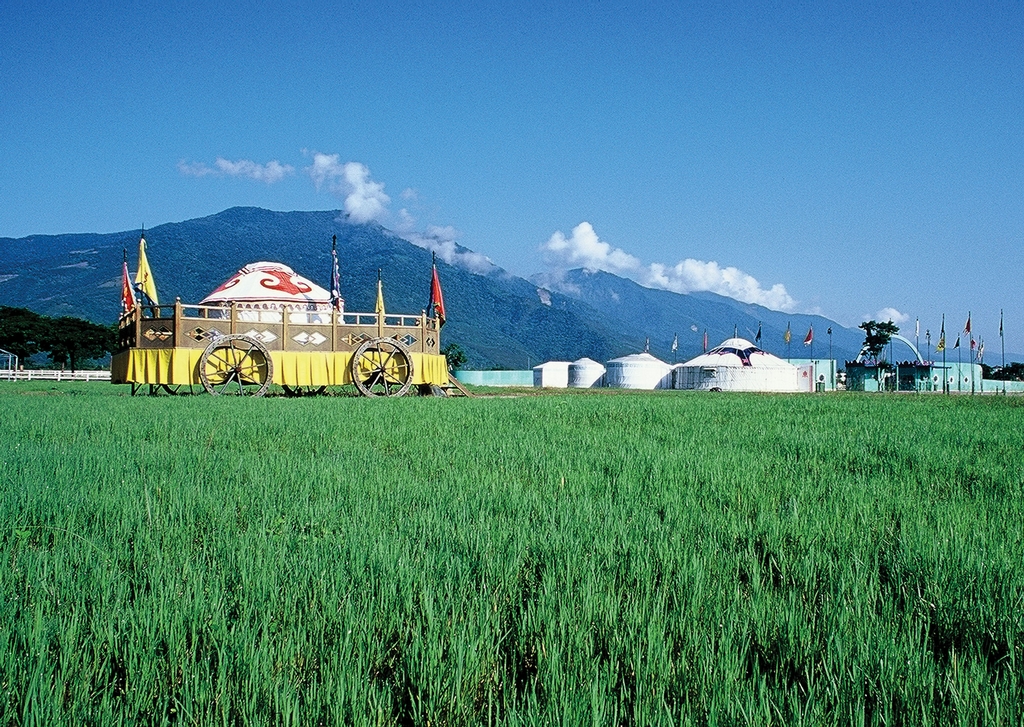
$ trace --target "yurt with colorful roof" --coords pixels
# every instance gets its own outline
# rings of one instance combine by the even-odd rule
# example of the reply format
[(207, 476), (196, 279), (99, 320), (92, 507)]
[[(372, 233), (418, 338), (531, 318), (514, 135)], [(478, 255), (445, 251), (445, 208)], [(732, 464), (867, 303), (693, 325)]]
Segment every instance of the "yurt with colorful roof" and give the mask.
[(330, 292), (281, 263), (262, 261), (246, 265), (201, 301), (201, 305), (235, 305), (238, 310), (238, 320), (280, 323), (287, 312), (289, 323), (312, 323), (331, 322), (332, 303)]
[(797, 367), (759, 348), (749, 341), (741, 338), (731, 338), (724, 341), (718, 346), (686, 362), (675, 367), (673, 374), (673, 388), (680, 389), (715, 391), (785, 392), (799, 391), (799, 379)]

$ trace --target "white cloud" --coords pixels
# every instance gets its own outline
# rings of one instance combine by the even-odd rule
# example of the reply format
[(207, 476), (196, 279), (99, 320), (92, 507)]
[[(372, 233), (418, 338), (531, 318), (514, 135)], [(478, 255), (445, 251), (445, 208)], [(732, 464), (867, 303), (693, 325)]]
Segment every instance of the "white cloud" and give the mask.
[(766, 289), (752, 276), (734, 267), (722, 267), (715, 261), (707, 262), (689, 258), (670, 266), (657, 262), (645, 265), (636, 257), (599, 239), (591, 224), (583, 221), (574, 228), (569, 238), (559, 231), (555, 232), (541, 248), (550, 264), (556, 267), (583, 267), (589, 270), (601, 270), (629, 278), (642, 285), (682, 293), (709, 291), (730, 297), (743, 302), (758, 304), (776, 310), (788, 311), (796, 308), (796, 303), (781, 283)]
[(397, 231), (400, 237), (420, 247), (433, 251), (446, 263), (464, 268), (475, 274), (488, 274), (495, 266), (485, 255), (460, 247), (456, 241), (459, 235), (458, 231), (452, 226), (428, 226), (425, 232), (414, 230), (416, 220), (405, 208), (399, 211), (400, 222)]
[(384, 191), (384, 184), (371, 180), (369, 168), (358, 162), (341, 163), (339, 154), (327, 154), (313, 152), (313, 164), (305, 169), (310, 176), (318, 190), (326, 184), (330, 192), (343, 200), (345, 210), (351, 220), (358, 223), (363, 223), (378, 220), (385, 216), (391, 199)]
[(315, 186), (318, 190), (326, 183), (343, 175), (343, 166), (340, 162), (340, 158), (338, 154), (329, 155), (317, 152), (314, 152), (312, 165), (305, 170), (309, 175), (313, 181)]
[[(910, 320), (910, 316), (901, 312), (893, 307), (886, 307), (879, 310), (875, 315), (874, 320), (882, 322), (890, 321), (897, 324), (905, 323)], [(865, 315), (865, 321), (870, 317)]]
[(195, 177), (216, 176), (242, 177), (264, 182), (268, 185), (280, 181), (285, 177), (294, 173), (294, 167), (273, 160), (264, 165), (248, 160), (232, 161), (218, 156), (212, 168), (200, 162), (192, 162), (188, 163), (183, 160), (179, 161), (177, 168), (182, 175)]
[(589, 270), (602, 270), (613, 273), (624, 274), (639, 269), (642, 265), (640, 260), (617, 248), (613, 249), (610, 244), (600, 240), (589, 222), (582, 222), (573, 229), (572, 236), (568, 238), (560, 231), (556, 231), (542, 248), (549, 258), (558, 260), (572, 267), (581, 266)]

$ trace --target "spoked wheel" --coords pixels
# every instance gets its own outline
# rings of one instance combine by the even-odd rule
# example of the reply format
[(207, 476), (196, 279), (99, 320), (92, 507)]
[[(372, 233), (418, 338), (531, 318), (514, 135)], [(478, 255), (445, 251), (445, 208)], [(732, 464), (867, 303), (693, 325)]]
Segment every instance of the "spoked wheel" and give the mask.
[(316, 396), (322, 394), (326, 391), (326, 386), (296, 386), (282, 385), (286, 397), (293, 397)]
[(404, 395), (411, 387), (413, 379), (413, 361), (406, 346), (393, 338), (376, 338), (365, 342), (354, 352), (351, 364), (352, 379), (359, 392), (365, 396), (382, 396), (395, 397)]
[(271, 384), (273, 372), (273, 363), (268, 351), (262, 343), (244, 334), (233, 334), (218, 338), (207, 347), (201, 356), (198, 364), (200, 379), (206, 391), (213, 395), (263, 396)]

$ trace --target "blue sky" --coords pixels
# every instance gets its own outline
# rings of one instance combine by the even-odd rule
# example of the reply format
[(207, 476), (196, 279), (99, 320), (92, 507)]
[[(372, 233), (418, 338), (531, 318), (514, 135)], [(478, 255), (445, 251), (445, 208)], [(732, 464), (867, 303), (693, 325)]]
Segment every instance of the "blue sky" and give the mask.
[(111, 232), (204, 216), (238, 204), (281, 210), (346, 208), (442, 250), (455, 240), (516, 274), (548, 273), (583, 264), (679, 291), (708, 289), (790, 310), (820, 312), (850, 326), (891, 307), (907, 333), (920, 316), (922, 338), (947, 313), (947, 334), (963, 326), (968, 309), (994, 363), (1000, 307), (1006, 310), (1007, 349), (1024, 351), (1024, 162), (1024, 7), (1019, 2), (699, 3), (358, 3), (64, 3), (4, 0), (0, 13), (0, 236), (71, 232)]

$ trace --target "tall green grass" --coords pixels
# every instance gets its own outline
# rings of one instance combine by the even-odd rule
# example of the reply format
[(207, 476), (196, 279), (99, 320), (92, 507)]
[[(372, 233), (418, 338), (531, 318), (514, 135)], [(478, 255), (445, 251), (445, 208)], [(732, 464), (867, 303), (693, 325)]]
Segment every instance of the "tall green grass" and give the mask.
[(236, 400), (207, 397), (128, 397), (120, 387), (0, 385), (0, 715), (10, 724), (694, 724), (1021, 724), (1024, 710), (1024, 401), (991, 397), (693, 395), (677, 392), (456, 400), (327, 398)]

